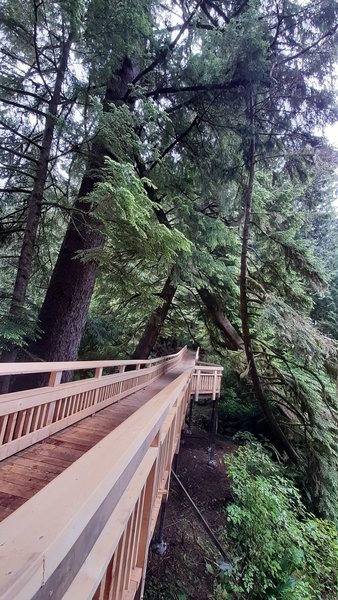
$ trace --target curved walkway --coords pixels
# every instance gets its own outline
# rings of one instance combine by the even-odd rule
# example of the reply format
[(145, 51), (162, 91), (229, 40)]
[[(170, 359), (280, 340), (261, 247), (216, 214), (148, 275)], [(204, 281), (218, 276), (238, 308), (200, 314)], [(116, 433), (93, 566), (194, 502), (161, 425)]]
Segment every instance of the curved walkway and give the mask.
[(187, 351), (183, 359), (171, 370), (146, 387), (136, 392), (132, 393), (127, 397), (67, 428), (3, 461), (0, 465), (0, 522), (8, 516), (44, 487), (91, 448), (116, 428), (162, 389), (186, 370), (193, 367), (195, 363), (195, 352)]

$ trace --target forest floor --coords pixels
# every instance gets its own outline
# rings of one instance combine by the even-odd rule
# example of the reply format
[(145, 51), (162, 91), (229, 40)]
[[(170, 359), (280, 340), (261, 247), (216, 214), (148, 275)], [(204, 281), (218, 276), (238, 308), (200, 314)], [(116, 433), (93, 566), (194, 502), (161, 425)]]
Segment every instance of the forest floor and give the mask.
[[(213, 598), (213, 590), (219, 569), (218, 565), (222, 558), (198, 519), (196, 513), (176, 481), (172, 478), (165, 519), (164, 540), (167, 544), (167, 550), (162, 557), (150, 550), (144, 600), (207, 600)], [(231, 500), (231, 492), (223, 457), (235, 450), (236, 446), (232, 440), (218, 436), (216, 446), (216, 466), (212, 467), (208, 466), (208, 434), (196, 423), (192, 429), (192, 434), (183, 433), (178, 461), (177, 474), (190, 495), (208, 523), (225, 547), (225, 534), (226, 524), (225, 507)]]

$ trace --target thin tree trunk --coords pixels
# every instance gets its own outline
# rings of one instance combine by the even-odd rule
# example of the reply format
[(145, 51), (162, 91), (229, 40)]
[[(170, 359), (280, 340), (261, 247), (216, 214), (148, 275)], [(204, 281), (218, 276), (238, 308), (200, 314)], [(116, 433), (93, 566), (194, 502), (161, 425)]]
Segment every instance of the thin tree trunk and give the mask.
[[(68, 63), (69, 55), (73, 39), (72, 31), (64, 43), (57, 72), (53, 93), (49, 102), (45, 120), (45, 125), (34, 180), (34, 184), (28, 202), (27, 215), (23, 239), (9, 313), (9, 317), (13, 319), (20, 317), (25, 303), (32, 265), (33, 255), (41, 214), (41, 205), (48, 173), (48, 167), (59, 105), (61, 97), (61, 92)], [(1, 358), (2, 362), (15, 362), (18, 348), (14, 346), (3, 352)], [(4, 378), (0, 385), (1, 392), (4, 393), (8, 390), (9, 378)]]
[(130, 358), (133, 359), (144, 359), (148, 358), (156, 342), (169, 311), (171, 305), (176, 292), (176, 286), (173, 284), (171, 275), (169, 275), (159, 296), (163, 301), (154, 311), (148, 320), (143, 333), (135, 349)]
[(205, 288), (201, 288), (197, 290), (200, 297), (205, 305), (210, 316), (215, 325), (221, 332), (229, 349), (234, 351), (243, 349), (243, 340), (229, 320), (219, 308), (217, 300), (209, 290)]
[(254, 108), (251, 96), (250, 103), (252, 138), (250, 148), (249, 171), (249, 176), (247, 185), (244, 196), (244, 223), (242, 237), (241, 268), (240, 273), (240, 310), (242, 326), (243, 340), (251, 378), (258, 403), (265, 417), (268, 426), (275, 442), (284, 449), (291, 460), (296, 463), (298, 462), (298, 456), (281, 428), (275, 416), (270, 403), (263, 389), (259, 375), (252, 346), (252, 342), (249, 323), (247, 284), (247, 274), (248, 248), (250, 232), (250, 225), (252, 209), (252, 200), (255, 171), (255, 162), (256, 146), (254, 130)]
[[(97, 264), (95, 260), (80, 261), (78, 253), (99, 249), (104, 246), (104, 236), (99, 223), (92, 213), (93, 208), (90, 202), (86, 201), (87, 196), (93, 191), (96, 184), (100, 182), (105, 161), (105, 157), (113, 155), (111, 149), (106, 146), (99, 130), (93, 142), (87, 166), (74, 207), (73, 215), (68, 227), (59, 253), (39, 316), (39, 324), (43, 334), (39, 339), (31, 343), (28, 349), (32, 356), (45, 361), (76, 360), (82, 335), (87, 318), (90, 303), (94, 288), (97, 270)], [(120, 103), (135, 75), (130, 61), (126, 58), (120, 70), (114, 74), (108, 83), (105, 97), (103, 101), (103, 111), (108, 113), (111, 103)], [(15, 387), (30, 387), (46, 384), (45, 377), (24, 378), (21, 383), (16, 381)]]

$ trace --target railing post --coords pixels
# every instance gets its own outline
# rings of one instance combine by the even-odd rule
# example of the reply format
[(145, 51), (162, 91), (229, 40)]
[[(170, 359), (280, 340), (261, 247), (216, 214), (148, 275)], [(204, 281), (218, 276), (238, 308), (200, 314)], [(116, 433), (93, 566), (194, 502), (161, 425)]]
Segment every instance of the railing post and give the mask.
[[(61, 382), (62, 375), (62, 371), (52, 371), (49, 378), (48, 386), (50, 387), (54, 387), (60, 384)], [(47, 417), (46, 421), (46, 425), (50, 425), (53, 421), (54, 413), (55, 413), (56, 401), (54, 401), (49, 404)]]
[[(136, 366), (135, 370), (138, 371), (140, 370), (140, 366), (141, 366), (139, 362)], [(139, 377), (137, 377), (136, 380), (136, 386), (138, 386), (139, 382)]]
[(195, 392), (195, 400), (197, 403), (199, 398), (200, 382), (201, 373), (200, 369), (197, 369), (196, 389)]
[(188, 431), (190, 435), (192, 433), (191, 428), (192, 417), (193, 407), (193, 403), (194, 401), (193, 396), (194, 395), (190, 394), (190, 404), (189, 408), (188, 425)]
[(52, 371), (50, 375), (48, 385), (49, 387), (53, 387), (60, 384), (61, 383), (62, 373), (64, 372), (60, 371)]
[[(119, 368), (119, 373), (122, 374), (125, 372), (125, 365), (121, 365)], [(123, 390), (123, 383), (124, 383), (123, 379), (120, 383), (119, 390), (119, 392), (120, 394)]]
[(167, 502), (167, 497), (163, 495), (161, 502), (160, 512), (159, 517), (159, 523), (157, 532), (156, 539), (151, 546), (154, 553), (162, 557), (165, 553), (167, 548), (167, 544), (164, 540), (164, 525), (166, 512)]
[(142, 518), (137, 559), (136, 565), (142, 569), (142, 578), (137, 592), (135, 597), (141, 599), (143, 596), (147, 564), (148, 552), (148, 545), (150, 532), (150, 528), (152, 516), (152, 511), (154, 500), (155, 491), (154, 489), (156, 468), (157, 466), (157, 461), (156, 461), (148, 477), (146, 484)]
[(213, 383), (212, 400), (215, 401), (216, 397), (217, 386), (217, 382), (218, 376), (216, 368), (214, 371)]
[[(96, 379), (100, 379), (102, 378), (103, 368), (101, 367), (95, 369), (94, 378)], [(99, 392), (100, 388), (98, 386), (95, 391), (94, 404), (97, 404), (98, 402)]]

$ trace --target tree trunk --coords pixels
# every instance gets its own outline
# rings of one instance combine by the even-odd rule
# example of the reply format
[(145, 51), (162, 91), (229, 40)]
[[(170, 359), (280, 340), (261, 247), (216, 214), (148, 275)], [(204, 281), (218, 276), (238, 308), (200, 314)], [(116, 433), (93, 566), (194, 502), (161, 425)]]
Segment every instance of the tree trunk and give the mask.
[(204, 288), (198, 289), (198, 293), (206, 307), (211, 318), (215, 325), (221, 332), (229, 349), (234, 351), (243, 349), (243, 340), (229, 320), (218, 307), (218, 302), (208, 289)]
[[(242, 237), (241, 268), (240, 273), (240, 310), (244, 345), (251, 378), (257, 401), (269, 427), (273, 440), (278, 446), (284, 449), (289, 457), (294, 463), (298, 463), (298, 456), (281, 428), (277, 420), (262, 386), (258, 371), (252, 346), (249, 321), (247, 290), (247, 271), (248, 249), (252, 208), (252, 199), (255, 170), (255, 135), (253, 131), (250, 147), (249, 172), (249, 176), (247, 185), (244, 196), (244, 223)], [(251, 97), (250, 105), (251, 123), (252, 131), (254, 128), (254, 109)]]
[[(63, 46), (55, 82), (54, 90), (50, 100), (46, 114), (45, 125), (34, 180), (33, 188), (29, 197), (26, 222), (11, 303), (9, 311), (9, 315), (13, 320), (21, 315), (26, 298), (32, 265), (33, 255), (41, 213), (41, 205), (48, 173), (48, 168), (56, 121), (58, 109), (60, 103), (62, 87), (68, 63), (69, 55), (74, 36), (71, 32)], [(18, 348), (14, 346), (2, 353), (1, 362), (15, 362)], [(9, 378), (4, 378), (0, 385), (1, 393), (8, 392)]]
[(154, 311), (148, 320), (140, 340), (130, 358), (133, 359), (147, 359), (149, 356), (156, 342), (166, 318), (176, 292), (176, 286), (173, 284), (171, 275), (170, 274), (166, 281), (162, 291), (159, 296), (163, 301)]

